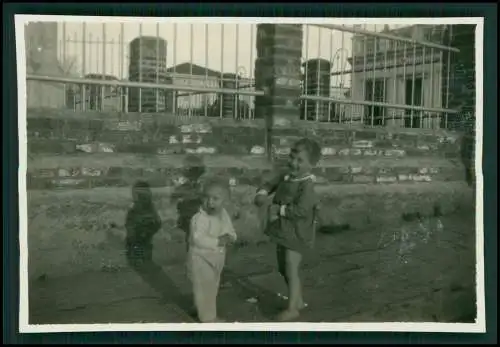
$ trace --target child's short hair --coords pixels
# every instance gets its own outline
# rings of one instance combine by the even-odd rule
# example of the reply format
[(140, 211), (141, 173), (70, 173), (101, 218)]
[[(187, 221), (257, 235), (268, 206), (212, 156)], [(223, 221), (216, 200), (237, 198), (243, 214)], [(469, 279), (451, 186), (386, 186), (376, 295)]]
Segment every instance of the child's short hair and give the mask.
[(294, 143), (294, 144), (292, 148), (292, 151), (304, 151), (306, 152), (310, 162), (312, 165), (316, 165), (318, 162), (321, 156), (321, 149), (318, 143), (315, 141), (311, 139), (307, 138), (303, 138)]

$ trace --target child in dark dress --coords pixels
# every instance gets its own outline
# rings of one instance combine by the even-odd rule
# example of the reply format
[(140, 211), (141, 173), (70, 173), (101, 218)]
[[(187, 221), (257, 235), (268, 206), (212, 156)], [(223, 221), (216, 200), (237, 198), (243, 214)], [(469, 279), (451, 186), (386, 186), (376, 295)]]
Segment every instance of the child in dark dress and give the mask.
[(152, 195), (149, 184), (146, 182), (140, 181), (135, 183), (132, 189), (133, 205), (127, 214), (125, 226), (127, 231), (126, 238), (126, 256), (128, 261), (131, 266), (136, 267), (147, 264), (152, 262), (152, 253), (153, 249), (152, 240), (154, 235), (158, 232), (161, 227), (161, 220), (153, 204)]
[(278, 271), (284, 277), (289, 293), (288, 308), (278, 315), (277, 320), (284, 321), (295, 319), (299, 317), (299, 312), (304, 306), (299, 270), (303, 255), (311, 248), (314, 240), (314, 233), (315, 213), (317, 206), (317, 199), (314, 189), (314, 177), (311, 172), (319, 160), (321, 152), (320, 147), (315, 141), (308, 139), (301, 139), (295, 143), (292, 148), (288, 163), (288, 173), (280, 174), (259, 188), (254, 202), (259, 206), (265, 205), (269, 195), (274, 194), (272, 204), (269, 208), (269, 222), (266, 228), (265, 232), (277, 246)]

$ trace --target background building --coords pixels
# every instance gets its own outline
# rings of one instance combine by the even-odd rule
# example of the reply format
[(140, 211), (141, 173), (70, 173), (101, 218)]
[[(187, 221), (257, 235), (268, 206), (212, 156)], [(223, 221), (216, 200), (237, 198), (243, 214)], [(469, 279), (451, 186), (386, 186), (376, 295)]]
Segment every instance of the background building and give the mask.
[[(370, 38), (360, 35), (354, 35), (352, 39), (353, 50), (352, 55), (348, 60), (352, 67), (351, 95), (354, 100), (372, 101), (437, 108), (444, 108), (442, 95), (444, 58), (442, 52), (438, 50), (426, 49), (420, 46), (415, 48), (409, 43)], [(372, 116), (374, 125), (389, 125), (393, 126), (434, 128), (439, 126), (441, 115), (424, 112), (413, 111), (413, 121), (410, 120), (411, 111), (392, 108), (366, 106), (352, 106), (353, 120), (371, 123)], [(443, 37), (445, 25), (414, 25), (393, 30), (385, 29), (392, 34), (421, 40), (437, 42)]]
[[(66, 106), (75, 110), (81, 110), (83, 105), (85, 110), (104, 111), (122, 111), (127, 100), (126, 95), (126, 89), (124, 88), (110, 86), (90, 85), (72, 85), (66, 87)], [(117, 77), (109, 75), (93, 74), (87, 74), (84, 79), (94, 79), (99, 80), (114, 81), (118, 80)]]
[[(186, 86), (210, 88), (218, 88), (222, 86), (221, 80), (222, 74), (221, 72), (186, 62), (169, 68), (167, 70), (174, 86)], [(216, 93), (198, 92), (175, 91), (173, 96), (174, 100), (174, 108), (176, 112), (182, 115), (204, 115), (206, 108), (209, 112), (209, 116), (220, 117), (220, 98)], [(253, 113), (254, 103), (254, 96), (239, 95), (238, 99), (239, 111), (238, 117), (246, 117)], [(230, 82), (237, 82), (239, 88), (243, 89), (248, 88), (253, 88), (251, 79), (239, 76), (237, 78), (234, 73), (231, 78), (224, 74), (225, 78), (223, 83)], [(228, 99), (226, 97), (226, 104)]]

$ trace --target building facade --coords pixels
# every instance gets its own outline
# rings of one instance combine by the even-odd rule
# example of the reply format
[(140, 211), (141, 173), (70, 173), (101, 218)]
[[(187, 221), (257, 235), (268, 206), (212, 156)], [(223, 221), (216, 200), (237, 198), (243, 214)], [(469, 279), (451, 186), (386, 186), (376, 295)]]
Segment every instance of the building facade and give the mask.
[[(170, 68), (169, 67), (168, 72), (172, 79), (173, 86), (186, 86), (198, 88), (222, 88), (221, 78), (222, 74), (218, 71), (209, 69), (195, 64), (184, 63)], [(176, 91), (172, 93), (173, 103), (173, 107), (177, 114), (191, 116), (204, 115), (206, 111), (213, 116), (217, 116), (221, 98), (216, 93), (198, 92)], [(238, 100), (239, 104), (247, 105), (248, 110), (242, 113), (250, 113), (254, 107), (254, 96), (239, 95)], [(241, 89), (252, 88), (252, 80), (243, 77), (239, 77), (234, 81), (237, 81), (237, 87)]]
[[(352, 67), (351, 94), (353, 100), (382, 102), (400, 105), (410, 105), (431, 108), (444, 108), (442, 94), (444, 57), (442, 51), (390, 40), (354, 35), (352, 39), (353, 54), (348, 60)], [(367, 124), (386, 126), (429, 128), (438, 128), (442, 115), (428, 112), (406, 110), (398, 108), (351, 105), (353, 120)], [(444, 26), (426, 25), (415, 25), (388, 31), (394, 35), (408, 37), (418, 40), (435, 42), (437, 37), (441, 34)]]

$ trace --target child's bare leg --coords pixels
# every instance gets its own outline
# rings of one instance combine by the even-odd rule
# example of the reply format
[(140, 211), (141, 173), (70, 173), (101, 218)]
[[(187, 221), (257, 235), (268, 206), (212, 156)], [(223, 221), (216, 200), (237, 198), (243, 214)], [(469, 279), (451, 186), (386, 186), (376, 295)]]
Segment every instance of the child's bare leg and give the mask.
[(286, 278), (287, 276), (289, 295), (288, 308), (284, 311), (278, 316), (278, 320), (291, 320), (297, 318), (299, 315), (299, 311), (303, 305), (301, 294), (301, 283), (299, 275), (299, 269), (302, 258), (301, 254), (295, 251), (287, 249), (286, 252)]
[(301, 283), (299, 273), (299, 269), (302, 258), (301, 254), (295, 251), (291, 250), (287, 250), (286, 256), (287, 276), (289, 284), (289, 294), (290, 298), (288, 308), (291, 310), (298, 310), (301, 299)]
[[(287, 274), (286, 265), (287, 263), (286, 258), (287, 250), (285, 247), (278, 245), (277, 248), (277, 256), (278, 270), (279, 272), (282, 276), (287, 286), (287, 290), (288, 290), (287, 294), (289, 298), (288, 301), (290, 300), (291, 295), (289, 285), (290, 287), (290, 285)], [(299, 286), (300, 291), (298, 297), (298, 308), (299, 310), (305, 308), (305, 304), (303, 300), (301, 287)]]

